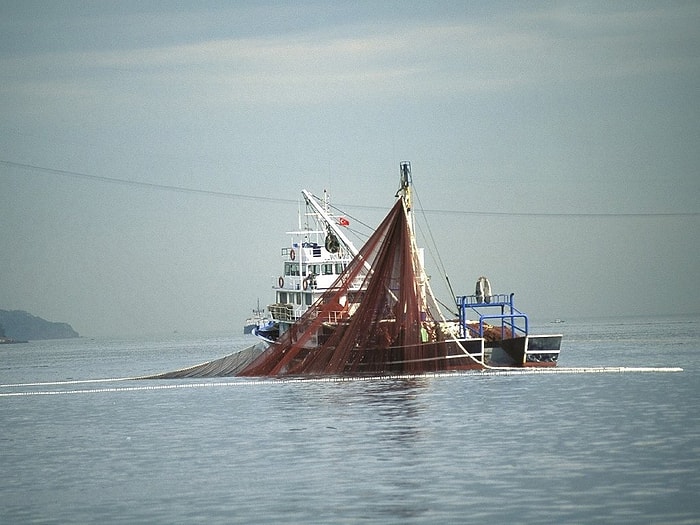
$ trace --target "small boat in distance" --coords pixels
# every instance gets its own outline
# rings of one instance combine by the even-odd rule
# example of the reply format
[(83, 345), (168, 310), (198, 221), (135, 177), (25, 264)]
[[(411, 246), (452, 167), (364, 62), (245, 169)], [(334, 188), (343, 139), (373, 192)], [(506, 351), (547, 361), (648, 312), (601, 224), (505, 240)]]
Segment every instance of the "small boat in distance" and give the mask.
[(260, 309), (260, 302), (258, 298), (257, 306), (258, 307), (252, 310), (252, 316), (246, 319), (243, 330), (243, 334), (253, 334), (256, 329), (262, 326), (265, 326), (269, 320), (266, 314), (265, 309)]

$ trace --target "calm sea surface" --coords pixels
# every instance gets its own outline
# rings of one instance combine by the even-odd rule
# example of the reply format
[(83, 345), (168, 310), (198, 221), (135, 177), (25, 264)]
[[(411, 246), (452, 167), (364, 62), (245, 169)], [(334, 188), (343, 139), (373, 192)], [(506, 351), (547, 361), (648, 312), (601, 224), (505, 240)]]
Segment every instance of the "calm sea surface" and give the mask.
[(254, 381), (237, 379), (77, 382), (82, 380), (132, 377), (184, 367), (225, 355), (255, 341), (247, 336), (109, 340), (87, 338), (0, 346), (0, 523), (672, 523), (700, 523), (700, 318), (572, 322), (538, 326), (536, 331), (565, 333), (560, 367), (623, 366), (684, 367), (684, 372), (509, 375), (490, 374), (367, 381), (321, 382)]

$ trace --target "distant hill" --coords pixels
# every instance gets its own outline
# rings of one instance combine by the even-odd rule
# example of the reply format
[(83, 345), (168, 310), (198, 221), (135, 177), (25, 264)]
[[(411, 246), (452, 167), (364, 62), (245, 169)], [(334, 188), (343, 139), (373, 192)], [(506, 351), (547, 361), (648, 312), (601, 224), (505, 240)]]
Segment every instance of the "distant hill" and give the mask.
[(4, 337), (16, 340), (33, 340), (52, 339), (75, 338), (80, 336), (68, 323), (52, 322), (32, 315), (24, 311), (16, 310), (0, 310), (0, 336), (4, 331)]

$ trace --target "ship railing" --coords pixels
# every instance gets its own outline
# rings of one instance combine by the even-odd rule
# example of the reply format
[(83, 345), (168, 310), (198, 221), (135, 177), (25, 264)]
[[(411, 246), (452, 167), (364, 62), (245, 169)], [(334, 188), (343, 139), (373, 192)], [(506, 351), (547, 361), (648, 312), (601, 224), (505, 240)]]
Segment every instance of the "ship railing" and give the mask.
[(321, 318), (323, 322), (334, 324), (338, 323), (342, 320), (348, 318), (348, 313), (346, 309), (341, 310), (326, 310), (314, 311), (312, 314), (314, 319)]
[(484, 307), (505, 305), (509, 306), (513, 304), (513, 293), (509, 294), (496, 294), (488, 296), (469, 295), (465, 296), (457, 296), (458, 304), (462, 301), (468, 307), (480, 306)]
[[(487, 296), (468, 295), (456, 297), (459, 313), (460, 337), (484, 337), (486, 327), (493, 326), (501, 331), (501, 339), (523, 336), (529, 334), (529, 320), (527, 315), (517, 309), (514, 305), (514, 294), (498, 294)], [(476, 314), (476, 322), (469, 320), (470, 314)]]
[[(306, 307), (296, 305), (288, 303), (269, 304), (268, 309), (274, 320), (286, 322), (294, 322), (301, 318), (307, 311)], [(324, 310), (310, 312), (314, 319), (319, 317), (323, 317), (323, 322), (336, 323), (349, 315), (346, 308), (341, 310)]]
[(273, 319), (277, 321), (282, 321), (293, 322), (297, 320), (305, 310), (305, 308), (288, 303), (269, 304), (268, 309)]
[(325, 319), (323, 319), (329, 323), (335, 324), (339, 322), (343, 318), (347, 317), (347, 311), (343, 310), (333, 310), (324, 312), (323, 312)]

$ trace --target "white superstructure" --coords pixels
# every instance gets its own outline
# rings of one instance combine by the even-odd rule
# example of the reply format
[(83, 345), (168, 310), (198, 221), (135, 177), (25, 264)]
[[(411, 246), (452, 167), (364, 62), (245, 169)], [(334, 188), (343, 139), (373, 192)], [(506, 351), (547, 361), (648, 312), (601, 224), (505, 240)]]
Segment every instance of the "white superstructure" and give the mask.
[(358, 251), (345, 232), (350, 223), (345, 217), (335, 216), (331, 213), (327, 192), (321, 202), (307, 190), (302, 190), (306, 205), (306, 211), (300, 218), (298, 230), (287, 232), (290, 237), (288, 245), (282, 248), (280, 253), (281, 271), (272, 284), (274, 292), (274, 302), (267, 307), (271, 317), (271, 322), (256, 331), (257, 335), (268, 340), (274, 340), (305, 312), (323, 292), (330, 288)]

